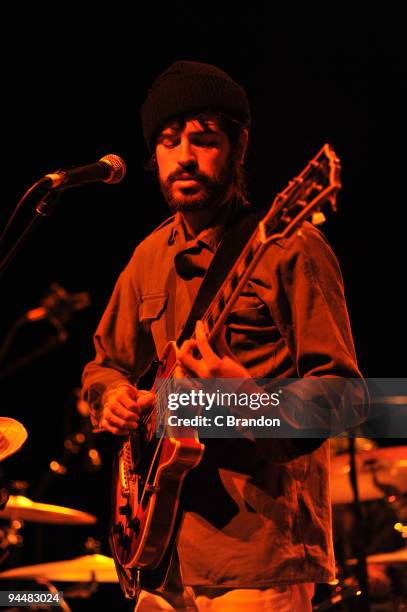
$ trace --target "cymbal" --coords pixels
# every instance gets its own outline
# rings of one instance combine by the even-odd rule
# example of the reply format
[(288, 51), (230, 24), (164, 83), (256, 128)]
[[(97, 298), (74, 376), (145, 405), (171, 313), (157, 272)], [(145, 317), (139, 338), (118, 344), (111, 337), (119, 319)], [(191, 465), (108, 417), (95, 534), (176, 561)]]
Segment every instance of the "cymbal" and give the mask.
[(27, 431), (23, 425), (17, 420), (7, 417), (0, 417), (0, 462), (17, 451), (18, 451), (27, 439), (28, 435)]
[(27, 521), (53, 524), (76, 525), (82, 524), (87, 525), (93, 524), (97, 522), (97, 517), (91, 514), (81, 511), (61, 506), (35, 502), (24, 496), (20, 495), (10, 495), (9, 499), (5, 508), (0, 511), (0, 518), (9, 519), (19, 519)]
[[(349, 450), (349, 436), (338, 436), (330, 439), (331, 456), (347, 453)], [(369, 438), (361, 437), (354, 437), (354, 446), (356, 451), (360, 451), (369, 450), (377, 448), (377, 444), (375, 440)]]
[[(369, 564), (397, 565), (401, 563), (407, 563), (407, 546), (395, 551), (370, 555), (366, 557), (366, 562)], [(357, 565), (358, 561), (354, 558), (346, 560), (346, 565), (353, 566)]]
[(407, 396), (399, 395), (392, 396), (379, 396), (375, 397), (370, 401), (370, 405), (391, 405), (396, 406), (400, 405), (402, 406), (407, 405)]
[(402, 563), (407, 563), (407, 546), (392, 552), (375, 554), (367, 556), (367, 562), (374, 564), (383, 564), (390, 565)]
[[(360, 500), (366, 501), (384, 498), (384, 493), (374, 482), (374, 473), (380, 484), (393, 486), (402, 493), (407, 493), (407, 446), (378, 448), (356, 452), (355, 458), (358, 487)], [(349, 474), (350, 470), (349, 454), (334, 456), (331, 460), (331, 498), (333, 504), (353, 503), (353, 493), (350, 482)]]
[(106, 583), (114, 582), (118, 582), (118, 578), (113, 559), (99, 554), (92, 554), (79, 557), (69, 560), (34, 565), (11, 569), (0, 573), (0, 579), (32, 580), (43, 579), (53, 582), (89, 582), (93, 580)]

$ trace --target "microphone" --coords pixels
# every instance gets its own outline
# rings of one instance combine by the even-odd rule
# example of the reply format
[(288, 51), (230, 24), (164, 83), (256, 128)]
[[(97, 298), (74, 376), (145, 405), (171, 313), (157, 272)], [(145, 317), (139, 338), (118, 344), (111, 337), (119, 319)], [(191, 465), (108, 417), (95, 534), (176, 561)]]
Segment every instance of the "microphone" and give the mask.
[(111, 184), (119, 183), (124, 177), (126, 173), (126, 165), (122, 158), (114, 154), (108, 154), (100, 159), (98, 162), (65, 170), (62, 169), (44, 176), (38, 183), (45, 186), (49, 189), (63, 189), (76, 187), (89, 182), (103, 182)]
[(52, 283), (50, 292), (41, 302), (41, 306), (30, 310), (24, 315), (25, 321), (36, 321), (44, 319), (49, 319), (52, 324), (60, 324), (69, 321), (73, 312), (84, 309), (90, 305), (91, 301), (90, 296), (88, 292), (84, 292), (68, 294), (65, 289), (56, 283)]

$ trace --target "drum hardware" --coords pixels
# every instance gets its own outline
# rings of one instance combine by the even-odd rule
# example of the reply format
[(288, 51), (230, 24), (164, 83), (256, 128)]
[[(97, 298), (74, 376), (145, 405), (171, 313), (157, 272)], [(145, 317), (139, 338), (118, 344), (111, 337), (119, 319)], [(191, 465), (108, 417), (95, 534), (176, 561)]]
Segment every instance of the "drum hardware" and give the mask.
[(9, 499), (5, 508), (0, 511), (0, 518), (8, 519), (12, 521), (17, 520), (41, 523), (71, 525), (89, 525), (97, 523), (97, 517), (88, 513), (66, 507), (36, 502), (22, 495), (10, 495)]
[(33, 565), (10, 569), (0, 573), (0, 580), (46, 580), (52, 582), (60, 582), (107, 583), (117, 583), (118, 579), (113, 559), (103, 555), (97, 553), (80, 556), (74, 559)]
[[(390, 501), (394, 501), (394, 497), (407, 493), (407, 446), (379, 448), (356, 452), (356, 468), (360, 502), (367, 501), (388, 497)], [(332, 504), (344, 504), (353, 503), (353, 492), (349, 481), (350, 465), (346, 455), (342, 454), (331, 458), (331, 479), (334, 485), (331, 492)]]

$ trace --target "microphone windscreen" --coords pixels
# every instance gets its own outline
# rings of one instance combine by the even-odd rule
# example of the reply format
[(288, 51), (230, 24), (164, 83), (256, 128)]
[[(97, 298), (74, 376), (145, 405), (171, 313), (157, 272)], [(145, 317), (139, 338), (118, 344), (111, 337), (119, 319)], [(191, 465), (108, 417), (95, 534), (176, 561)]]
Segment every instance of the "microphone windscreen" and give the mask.
[(106, 164), (110, 166), (111, 172), (108, 178), (104, 179), (103, 183), (104, 182), (112, 184), (119, 183), (124, 177), (126, 173), (126, 165), (123, 159), (117, 155), (113, 154), (107, 154), (98, 161)]

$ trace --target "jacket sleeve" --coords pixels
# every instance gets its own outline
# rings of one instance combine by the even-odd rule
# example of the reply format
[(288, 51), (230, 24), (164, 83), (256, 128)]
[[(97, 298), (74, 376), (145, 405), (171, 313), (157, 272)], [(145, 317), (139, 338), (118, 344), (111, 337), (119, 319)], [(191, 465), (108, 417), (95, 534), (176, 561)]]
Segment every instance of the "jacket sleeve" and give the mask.
[[(300, 231), (270, 248), (264, 263), (271, 278), (271, 290), (268, 305), (272, 315), (286, 343), (299, 379), (289, 381), (283, 392), (280, 408), (280, 416), (298, 435), (281, 446), (287, 456), (291, 458), (318, 447), (326, 437), (340, 433), (365, 421), (368, 404), (366, 388), (358, 368), (345, 298), (342, 277), (337, 259), (323, 235), (309, 223), (305, 223)], [(259, 444), (266, 445), (273, 440), (265, 440)], [(276, 380), (270, 384), (275, 387)]]
[(83, 398), (90, 404), (91, 420), (95, 427), (99, 421), (106, 393), (110, 390), (124, 383), (136, 384), (138, 379), (147, 369), (155, 355), (154, 343), (150, 335), (139, 322), (139, 312), (141, 301), (141, 295), (137, 285), (137, 268), (135, 255), (131, 260), (118, 279), (110, 299), (94, 335), (95, 356), (94, 360), (87, 364), (82, 375), (82, 390)]

